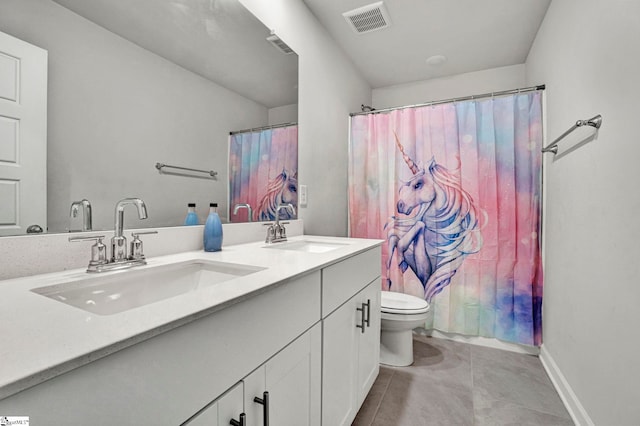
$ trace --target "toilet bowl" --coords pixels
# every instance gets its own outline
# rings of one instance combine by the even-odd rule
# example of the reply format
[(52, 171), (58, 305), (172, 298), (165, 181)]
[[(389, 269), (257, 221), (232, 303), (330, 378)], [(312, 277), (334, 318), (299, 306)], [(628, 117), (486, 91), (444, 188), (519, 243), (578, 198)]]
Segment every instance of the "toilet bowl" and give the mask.
[(402, 293), (381, 291), (381, 334), (380, 363), (393, 366), (407, 366), (413, 364), (413, 350), (412, 329), (424, 325), (429, 311), (429, 304), (423, 299)]

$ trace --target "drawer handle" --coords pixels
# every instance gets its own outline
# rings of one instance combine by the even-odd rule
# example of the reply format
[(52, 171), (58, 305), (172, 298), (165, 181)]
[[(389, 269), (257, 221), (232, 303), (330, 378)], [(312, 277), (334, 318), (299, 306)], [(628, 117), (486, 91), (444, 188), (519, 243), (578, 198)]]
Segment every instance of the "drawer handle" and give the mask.
[(245, 426), (246, 424), (246, 417), (245, 413), (241, 413), (239, 417), (239, 421), (234, 419), (231, 419), (229, 423), (230, 425), (235, 426)]
[(363, 320), (366, 322), (366, 326), (369, 327), (370, 327), (370, 309), (371, 303), (370, 299), (368, 299), (366, 304), (363, 303), (363, 309), (365, 304), (366, 306), (366, 320)]
[(269, 395), (268, 391), (265, 391), (262, 398), (256, 397), (255, 396), (253, 402), (263, 405), (263, 425), (265, 426), (269, 426)]
[(360, 325), (356, 324), (356, 327), (361, 329), (361, 333), (364, 333), (365, 331), (365, 304), (363, 303), (361, 303), (361, 307), (357, 308), (357, 312), (358, 311), (362, 314), (360, 315), (361, 323)]

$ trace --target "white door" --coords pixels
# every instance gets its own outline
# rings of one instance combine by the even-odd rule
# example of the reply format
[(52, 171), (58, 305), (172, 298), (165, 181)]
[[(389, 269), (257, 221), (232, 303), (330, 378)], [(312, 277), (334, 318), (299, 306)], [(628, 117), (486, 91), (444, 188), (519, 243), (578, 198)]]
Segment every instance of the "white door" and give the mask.
[(0, 236), (24, 234), (30, 225), (38, 225), (46, 232), (46, 183), (47, 81), (47, 51), (0, 32)]

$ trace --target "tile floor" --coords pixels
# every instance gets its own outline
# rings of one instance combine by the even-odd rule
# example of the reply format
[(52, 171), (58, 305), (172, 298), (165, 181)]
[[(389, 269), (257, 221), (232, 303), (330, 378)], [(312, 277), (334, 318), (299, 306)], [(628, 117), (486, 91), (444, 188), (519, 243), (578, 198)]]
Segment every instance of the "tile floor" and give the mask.
[(353, 424), (358, 426), (481, 425), (574, 425), (537, 357), (414, 334), (414, 365), (407, 367), (393, 367), (381, 366), (380, 373)]

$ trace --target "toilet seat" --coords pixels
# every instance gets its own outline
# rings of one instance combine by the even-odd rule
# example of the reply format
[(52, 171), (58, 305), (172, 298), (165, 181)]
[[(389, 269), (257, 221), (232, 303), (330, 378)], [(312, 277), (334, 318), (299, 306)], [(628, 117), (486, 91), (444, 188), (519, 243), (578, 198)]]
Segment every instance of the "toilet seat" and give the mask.
[(381, 294), (381, 312), (391, 314), (413, 315), (426, 313), (429, 309), (429, 304), (423, 299), (410, 295), (396, 292), (382, 291)]

